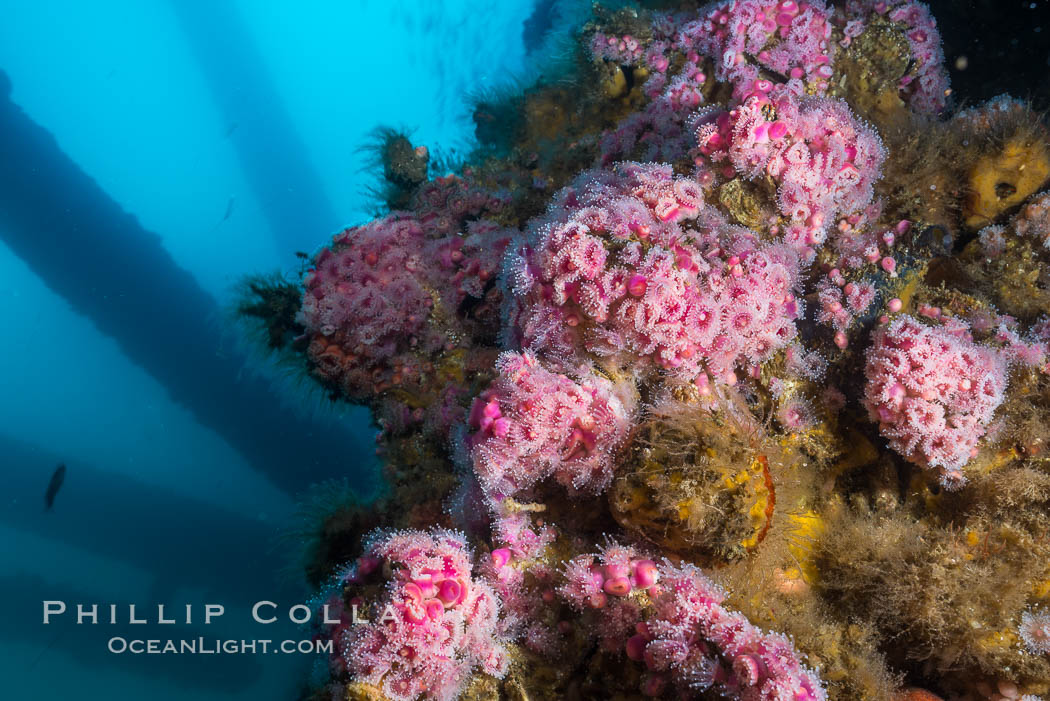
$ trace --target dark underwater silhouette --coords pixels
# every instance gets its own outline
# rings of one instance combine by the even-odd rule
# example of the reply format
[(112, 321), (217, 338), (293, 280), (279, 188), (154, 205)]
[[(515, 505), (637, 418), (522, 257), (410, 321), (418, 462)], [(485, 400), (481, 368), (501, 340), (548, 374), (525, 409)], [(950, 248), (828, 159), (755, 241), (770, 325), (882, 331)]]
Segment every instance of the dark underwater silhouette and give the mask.
[(234, 3), (199, 0), (177, 0), (170, 3), (217, 107), (231, 124), (225, 138), (237, 134), (230, 140), (240, 161), (241, 169), (264, 213), (282, 256), (314, 243), (309, 232), (335, 230), (343, 223), (328, 200), (320, 177), (311, 163), (306, 149), (280, 95), (270, 80), (263, 55), (245, 26)]
[(242, 372), (246, 358), (223, 348), (220, 305), (166, 251), (159, 237), (146, 229), (107, 194), (64, 153), (49, 132), (36, 124), (9, 99), (10, 81), (0, 71), (0, 235), (14, 253), (24, 260), (50, 289), (66, 299), (74, 310), (92, 320), (99, 330), (115, 339), (127, 357), (164, 385), (172, 399), (189, 409), (200, 423), (216, 431), (279, 488), (293, 494), (304, 485), (336, 475), (362, 474), (363, 468), (354, 457), (368, 454), (352, 427), (300, 416), (284, 404), (265, 379)]
[(55, 499), (64, 481), (67, 468), (64, 463), (60, 463), (55, 470), (52, 475), (45, 493), (45, 510), (51, 510), (54, 504)]
[(300, 594), (294, 588), (272, 576), (276, 566), (260, 571), (260, 564), (274, 559), (274, 530), (282, 524), (269, 524), (194, 498), (80, 461), (76, 465), (77, 479), (65, 488), (63, 508), (45, 515), (37, 504), (39, 464), (54, 464), (55, 455), (0, 432), (0, 455), (4, 456), (5, 469), (0, 472), (0, 491), (6, 498), (0, 513), (0, 525), (73, 546), (107, 559), (131, 565), (154, 576), (153, 594), (163, 597), (176, 587), (195, 587), (215, 596), (229, 597), (244, 603), (262, 598), (291, 600)]

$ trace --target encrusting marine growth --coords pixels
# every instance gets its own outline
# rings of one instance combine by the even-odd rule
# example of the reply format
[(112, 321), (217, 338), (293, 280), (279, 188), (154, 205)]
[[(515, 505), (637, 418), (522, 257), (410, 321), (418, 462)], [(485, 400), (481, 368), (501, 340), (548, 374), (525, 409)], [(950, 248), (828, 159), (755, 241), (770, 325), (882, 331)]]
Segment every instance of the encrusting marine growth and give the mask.
[(339, 625), (317, 623), (316, 635), (333, 640), (335, 653), (304, 698), (354, 700), (725, 698), (764, 701), (1050, 698), (1050, 191), (1050, 144), (1044, 118), (1008, 96), (952, 113), (938, 30), (927, 7), (915, 1), (726, 0), (701, 7), (593, 9), (564, 57), (523, 93), (489, 98), (476, 106), (478, 149), (452, 173), (436, 172), (427, 150), (394, 131), (381, 132), (377, 152), (385, 174), (386, 215), (334, 235), (297, 283), (255, 278), (244, 313), (266, 320), (268, 344), (284, 346), (333, 396), (371, 408), (389, 484), (377, 501), (324, 506), (308, 556), (311, 581), (328, 569), (315, 601), (345, 613)]

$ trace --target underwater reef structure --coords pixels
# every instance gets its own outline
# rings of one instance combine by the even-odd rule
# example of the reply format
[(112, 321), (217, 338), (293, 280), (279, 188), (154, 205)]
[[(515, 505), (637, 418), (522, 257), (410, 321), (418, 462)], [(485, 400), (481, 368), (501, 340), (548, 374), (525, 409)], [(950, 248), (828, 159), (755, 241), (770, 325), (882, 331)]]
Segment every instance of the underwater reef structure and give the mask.
[(279, 488), (292, 495), (300, 491), (305, 474), (316, 482), (344, 472), (364, 472), (366, 467), (347, 458), (347, 448), (360, 444), (352, 430), (333, 421), (324, 427), (288, 407), (265, 378), (242, 372), (248, 358), (226, 347), (220, 322), (223, 312), (216, 301), (187, 272), (177, 266), (157, 235), (147, 230), (108, 195), (63, 152), (50, 133), (35, 123), (10, 98), (10, 81), (0, 71), (0, 238), (57, 294), (119, 344), (125, 354), (166, 388), (172, 399), (188, 409), (201, 424), (215, 431)]
[(316, 538), (343, 542), (343, 548), (310, 547), (331, 559), (315, 604), (344, 612), (340, 624), (315, 627), (337, 650), (303, 698), (390, 701), (469, 699), (741, 699), (746, 701), (1050, 699), (1050, 296), (1050, 131), (1044, 116), (1010, 96), (955, 110), (937, 27), (927, 6), (912, 0), (724, 0), (709, 4), (661, 3), (661, 9), (595, 6), (565, 56), (522, 92), (477, 103), (477, 152), (455, 173), (433, 172), (418, 185), (402, 180), (395, 210), (337, 233), (313, 258), (299, 286), (298, 335), (284, 346), (333, 395), (372, 409), (389, 490), (370, 505), (349, 499), (318, 514)]

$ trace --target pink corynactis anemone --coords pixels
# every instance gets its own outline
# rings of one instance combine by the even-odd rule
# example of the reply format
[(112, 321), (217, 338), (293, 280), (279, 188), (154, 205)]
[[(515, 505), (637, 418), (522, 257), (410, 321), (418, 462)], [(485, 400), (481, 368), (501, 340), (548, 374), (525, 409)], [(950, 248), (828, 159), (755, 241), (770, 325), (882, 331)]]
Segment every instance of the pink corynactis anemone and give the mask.
[[(308, 353), (317, 374), (355, 399), (366, 400), (392, 386), (418, 375), (429, 356), (462, 342), (476, 325), (494, 324), (500, 300), (491, 290), (509, 234), (488, 220), (469, 221), (464, 233), (448, 233), (449, 217), (418, 217), (398, 212), (359, 227), (349, 228), (339, 233), (313, 260), (314, 269), (304, 279), (305, 292), (298, 318), (312, 338)], [(470, 318), (458, 313), (467, 298), (475, 299)]]
[(497, 361), (497, 380), (474, 401), (469, 418), (471, 433), (468, 439), (471, 464), (486, 494), (497, 500), (526, 488), (550, 476), (574, 490), (601, 491), (612, 480), (615, 453), (624, 441), (631, 426), (631, 409), (617, 393), (611, 381), (584, 370), (577, 380), (544, 368), (533, 354), (506, 352)]
[(1050, 612), (1028, 612), (1023, 613), (1018, 631), (1021, 638), (1030, 652), (1039, 655), (1050, 655)]
[(596, 554), (579, 556), (567, 562), (558, 595), (579, 611), (597, 611), (596, 632), (602, 645), (610, 649), (620, 648), (632, 660), (644, 663), (646, 668), (641, 690), (648, 696), (660, 696), (674, 688), (684, 696), (714, 688), (728, 697), (748, 701), (822, 701), (827, 697), (817, 675), (805, 666), (788, 638), (758, 629), (741, 614), (722, 607), (726, 594), (693, 565), (656, 562), (631, 547), (610, 542)]
[(387, 597), (370, 622), (352, 626), (343, 638), (343, 656), (350, 672), (360, 681), (378, 686), (391, 701), (412, 701), (420, 698), (436, 701), (456, 699), (475, 669), (500, 678), (507, 672), (508, 662), (500, 620), (500, 602), (490, 585), (472, 577), (471, 558), (464, 536), (455, 532), (436, 530), (430, 532), (408, 531), (380, 534), (370, 545), (361, 561), (372, 571), (388, 566), (391, 572)]
[(1007, 382), (1007, 363), (996, 350), (975, 343), (964, 325), (928, 326), (909, 316), (900, 316), (876, 332), (867, 354), (865, 404), (872, 419), (878, 422), (880, 431), (895, 451), (918, 464), (937, 469), (942, 483), (949, 487), (960, 486), (965, 480), (961, 469), (977, 452), (977, 445), (1003, 398)]
[(704, 17), (684, 25), (679, 33), (679, 44), (683, 51), (694, 50), (711, 58), (714, 63), (716, 79), (733, 84), (733, 98), (742, 99), (766, 69), (792, 82), (792, 89), (820, 94), (826, 90), (831, 76), (835, 45), (831, 40), (832, 30), (827, 10), (822, 0), (799, 2), (792, 0), (733, 0), (715, 4)]
[(926, 114), (938, 114), (946, 108), (949, 84), (939, 30), (928, 6), (915, 0), (848, 0), (839, 11), (848, 29), (846, 35), (859, 35), (876, 17), (892, 22), (900, 28), (907, 40), (911, 56), (910, 69), (900, 79), (897, 86), (899, 93), (913, 111)]
[[(702, 193), (694, 181), (674, 176), (669, 165), (623, 163), (613, 170), (587, 172), (559, 194), (546, 222), (532, 227), (525, 245), (509, 253), (508, 267), (513, 297), (510, 310), (512, 345), (521, 344), (550, 362), (572, 365), (598, 357), (642, 376), (658, 368), (706, 387), (709, 379), (734, 384), (738, 365), (758, 365), (796, 337), (795, 321), (801, 310), (794, 293), (799, 280), (799, 259), (792, 249), (784, 245), (763, 243), (745, 229), (730, 227), (705, 210)], [(686, 226), (704, 211), (706, 216), (696, 229)]]
[(885, 152), (879, 137), (872, 128), (855, 118), (844, 101), (828, 98), (802, 98), (784, 86), (775, 86), (767, 81), (757, 81), (741, 104), (727, 111), (714, 109), (699, 113), (696, 119), (699, 163), (707, 159), (726, 177), (742, 176), (750, 179), (767, 176), (777, 184), (778, 209), (785, 220), (782, 232), (785, 240), (809, 258), (827, 240), (829, 228), (845, 234), (864, 219), (858, 216), (871, 205), (874, 183), (879, 179)]

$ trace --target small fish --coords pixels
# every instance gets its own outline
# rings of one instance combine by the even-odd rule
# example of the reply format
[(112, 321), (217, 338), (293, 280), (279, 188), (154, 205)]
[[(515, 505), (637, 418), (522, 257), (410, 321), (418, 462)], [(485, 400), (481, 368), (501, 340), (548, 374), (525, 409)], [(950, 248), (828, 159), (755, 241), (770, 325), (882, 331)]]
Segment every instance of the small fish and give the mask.
[(235, 198), (234, 196), (230, 196), (227, 205), (222, 221), (219, 223), (222, 223), (230, 219), (234, 210)]
[(50, 510), (52, 507), (57, 494), (63, 484), (66, 472), (66, 466), (60, 462), (52, 475), (45, 494), (45, 510)]
[(239, 122), (234, 121), (228, 128), (225, 133), (223, 139), (228, 139), (236, 131), (239, 126)]
[(223, 217), (212, 229), (213, 232), (230, 219), (234, 211), (235, 197), (231, 195), (228, 201)]

